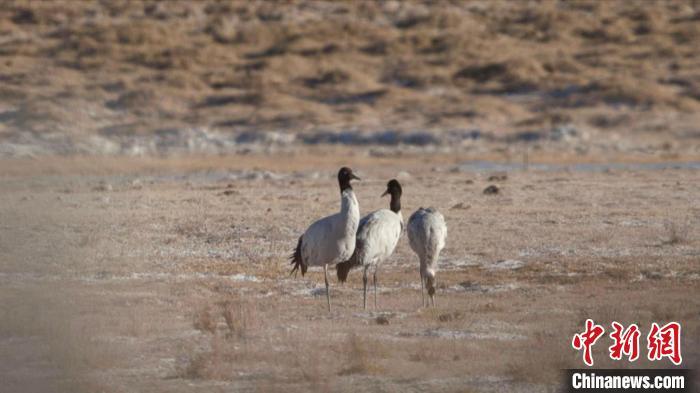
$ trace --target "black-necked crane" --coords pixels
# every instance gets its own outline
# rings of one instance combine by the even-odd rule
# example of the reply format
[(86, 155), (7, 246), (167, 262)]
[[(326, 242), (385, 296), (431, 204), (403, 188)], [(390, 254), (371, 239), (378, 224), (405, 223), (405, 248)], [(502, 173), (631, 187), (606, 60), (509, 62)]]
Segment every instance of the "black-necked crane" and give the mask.
[(363, 266), (363, 308), (367, 308), (367, 292), (368, 270), (373, 266), (374, 305), (377, 309), (377, 271), (382, 262), (391, 256), (403, 231), (403, 219), (401, 213), (401, 201), (402, 189), (400, 184), (397, 180), (393, 179), (387, 183), (387, 188), (382, 197), (388, 194), (391, 196), (390, 208), (374, 211), (361, 219), (357, 233), (355, 251), (350, 259), (337, 265), (337, 274), (339, 281), (345, 282), (350, 268)]
[(439, 254), (444, 247), (447, 234), (447, 228), (444, 218), (440, 212), (433, 208), (423, 208), (421, 207), (410, 216), (407, 226), (407, 231), (410, 247), (419, 256), (420, 266), (421, 291), (423, 306), (427, 306), (424, 290), (427, 287), (430, 302), (435, 306), (435, 288)]
[(359, 179), (349, 167), (343, 167), (339, 171), (337, 176), (341, 195), (341, 205), (338, 213), (322, 218), (311, 224), (298, 241), (296, 249), (290, 258), (293, 266), (292, 274), (301, 269), (302, 277), (310, 266), (322, 266), (324, 270), (325, 283), (328, 307), (329, 312), (331, 311), (330, 292), (327, 270), (329, 265), (335, 265), (348, 259), (354, 254), (356, 241), (355, 236), (357, 231), (360, 215), (358, 202), (351, 186), (351, 180)]

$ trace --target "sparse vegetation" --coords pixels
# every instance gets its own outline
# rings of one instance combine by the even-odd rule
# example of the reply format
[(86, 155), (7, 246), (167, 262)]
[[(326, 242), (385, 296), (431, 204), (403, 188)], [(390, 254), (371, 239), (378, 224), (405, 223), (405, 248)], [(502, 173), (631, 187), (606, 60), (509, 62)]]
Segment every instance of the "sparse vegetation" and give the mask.
[[(562, 369), (581, 366), (580, 355), (571, 349), (571, 338), (589, 317), (601, 324), (681, 321), (685, 364), (691, 368), (700, 356), (699, 224), (697, 160), (700, 155), (700, 13), (697, 1), (219, 1), (53, 1), (5, 0), (0, 8), (0, 373), (1, 391), (69, 393), (258, 391), (262, 392), (353, 391), (558, 391)], [(354, 270), (345, 285), (333, 285), (334, 313), (324, 312), (321, 271), (311, 269), (305, 277), (290, 277), (289, 255), (308, 220), (337, 209), (337, 193), (327, 189), (338, 166), (351, 164), (366, 179), (355, 188), (363, 212), (386, 207), (376, 186), (395, 176), (405, 183), (404, 217), (428, 201), (444, 213), (450, 233), (439, 263), (438, 308), (420, 309), (418, 262), (404, 238), (380, 272), (380, 310), (362, 311), (361, 274)], [(606, 357), (605, 343), (595, 347), (596, 367), (622, 367)], [(602, 162), (643, 163), (600, 171), (585, 166)], [(692, 163), (685, 168), (648, 169), (665, 160)], [(667, 363), (639, 359), (634, 368), (668, 367)], [(500, 162), (523, 170), (481, 169)]]
[[(2, 94), (6, 108), (0, 117), (0, 141), (13, 141), (23, 132), (35, 133), (35, 145), (57, 132), (64, 136), (63, 150), (134, 154), (129, 146), (112, 146), (143, 135), (161, 139), (155, 145), (144, 142), (135, 148), (160, 153), (169, 149), (197, 150), (200, 146), (177, 138), (188, 138), (188, 132), (221, 132), (225, 135), (276, 130), (284, 133), (358, 130), (380, 132), (390, 129), (405, 133), (427, 130), (437, 135), (459, 130), (516, 135), (523, 131), (545, 133), (555, 126), (548, 119), (532, 120), (555, 113), (559, 124), (574, 124), (589, 134), (597, 129), (596, 142), (616, 143), (607, 130), (616, 123), (615, 130), (632, 142), (656, 120), (673, 120), (678, 124), (696, 124), (700, 102), (697, 97), (698, 53), (694, 45), (700, 38), (696, 7), (692, 1), (610, 2), (592, 7), (579, 2), (449, 2), (419, 3), (302, 1), (271, 5), (260, 1), (226, 7), (215, 1), (173, 1), (155, 6), (149, 2), (51, 2), (13, 0), (0, 10)], [(613, 119), (634, 115), (634, 121), (621, 123)], [(35, 69), (52, 69), (51, 77), (38, 74)], [(513, 95), (527, 95), (527, 100), (512, 100)]]
[[(116, 162), (110, 159), (66, 158), (41, 161), (7, 161), (0, 168), (0, 248), (7, 250), (0, 274), (0, 339), (0, 373), (0, 379), (13, 381), (5, 364), (20, 364), (46, 377), (49, 385), (65, 377), (88, 391), (111, 391), (115, 385), (131, 390), (211, 390), (212, 384), (229, 390), (259, 389), (269, 391), (348, 389), (369, 387), (404, 389), (418, 383), (433, 391), (484, 390), (515, 390), (534, 383), (553, 390), (560, 381), (558, 370), (581, 362), (569, 342), (588, 316), (605, 325), (614, 320), (646, 326), (652, 321), (680, 320), (689, 338), (698, 330), (697, 301), (687, 293), (697, 279), (698, 261), (688, 250), (697, 249), (699, 227), (682, 226), (695, 211), (681, 204), (699, 192), (692, 170), (619, 171), (610, 183), (611, 174), (592, 172), (509, 172), (506, 181), (509, 192), (495, 199), (480, 194), (493, 173), (468, 175), (473, 184), (465, 184), (465, 173), (448, 171), (456, 157), (442, 155), (436, 171), (414, 156), (357, 158), (368, 181), (355, 187), (364, 211), (383, 207), (372, 181), (401, 170), (411, 174), (410, 197), (402, 208), (411, 212), (427, 199), (441, 209), (456, 204), (452, 194), (435, 190), (458, 190), (460, 200), (469, 200), (469, 210), (453, 209), (446, 216), (451, 233), (441, 264), (438, 308), (420, 309), (417, 263), (404, 239), (381, 272), (387, 276), (380, 284), (382, 310), (366, 313), (361, 310), (361, 275), (352, 271), (346, 285), (334, 287), (337, 312), (327, 315), (317, 293), (320, 272), (311, 270), (306, 277), (290, 278), (288, 260), (298, 229), (308, 224), (306, 218), (336, 208), (335, 194), (325, 195), (325, 182), (314, 173), (352, 155), (347, 150), (282, 160), (263, 155), (181, 160)], [(252, 166), (280, 177), (210, 178), (211, 171)], [(668, 234), (665, 223), (676, 223), (684, 240), (672, 247), (658, 244)], [(516, 258), (518, 269), (491, 269), (498, 261)], [(158, 177), (167, 165), (182, 175)], [(596, 361), (607, 367), (617, 367), (596, 351)], [(51, 363), (31, 362), (32, 353), (51, 359)], [(102, 184), (113, 185), (110, 193), (95, 187)], [(228, 189), (239, 191), (235, 196), (221, 196)], [(134, 175), (141, 179), (139, 188), (132, 187)], [(23, 181), (31, 178), (31, 195)], [(434, 183), (435, 172), (440, 174), (440, 185)], [(684, 356), (695, 356), (689, 345)], [(304, 191), (290, 194), (290, 186)], [(543, 355), (533, 362), (533, 351)], [(294, 177), (280, 176), (295, 170)], [(655, 366), (639, 361), (639, 367)], [(84, 179), (74, 175), (92, 173)]]
[(195, 329), (212, 334), (215, 334), (217, 329), (217, 322), (215, 316), (213, 316), (209, 307), (206, 307), (195, 314), (193, 325)]
[(242, 301), (226, 301), (221, 304), (222, 311), (226, 324), (228, 328), (227, 337), (236, 337), (240, 339), (244, 339), (248, 338), (261, 327), (261, 322), (258, 318), (258, 314), (254, 302), (248, 301)]
[(223, 380), (228, 379), (231, 375), (230, 365), (225, 361), (221, 342), (221, 338), (214, 336), (211, 340), (211, 349), (206, 351), (190, 355), (184, 360), (184, 364), (177, 370), (175, 376), (179, 378), (192, 379)]
[(380, 352), (382, 348), (381, 344), (370, 338), (362, 338), (353, 333), (348, 336), (348, 340), (342, 351), (347, 355), (346, 366), (340, 371), (339, 375), (366, 374), (373, 374), (380, 373), (382, 369), (378, 361), (377, 356)]
[(671, 245), (675, 245), (682, 244), (686, 243), (688, 239), (687, 236), (689, 230), (687, 225), (680, 224), (676, 222), (666, 221), (664, 225), (667, 235), (663, 242), (664, 244)]

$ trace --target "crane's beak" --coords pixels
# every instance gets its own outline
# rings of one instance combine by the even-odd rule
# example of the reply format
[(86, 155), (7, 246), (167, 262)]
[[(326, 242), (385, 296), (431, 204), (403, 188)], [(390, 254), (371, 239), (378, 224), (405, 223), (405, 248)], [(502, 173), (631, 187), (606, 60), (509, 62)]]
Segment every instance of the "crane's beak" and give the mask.
[(383, 197), (389, 194), (389, 190), (388, 189), (380, 196)]
[(360, 180), (361, 180), (361, 178), (357, 176), (353, 173), (351, 173), (350, 176), (351, 179)]

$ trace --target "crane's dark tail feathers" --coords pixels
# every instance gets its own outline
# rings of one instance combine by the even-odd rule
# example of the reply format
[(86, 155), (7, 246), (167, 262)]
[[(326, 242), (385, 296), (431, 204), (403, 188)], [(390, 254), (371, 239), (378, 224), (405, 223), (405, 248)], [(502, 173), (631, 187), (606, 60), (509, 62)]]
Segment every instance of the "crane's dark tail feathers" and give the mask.
[(348, 260), (340, 263), (336, 265), (337, 273), (337, 275), (339, 282), (346, 282), (349, 272), (353, 266), (353, 261), (354, 260), (350, 259)]
[(357, 253), (360, 245), (360, 241), (358, 239), (356, 246), (355, 251), (351, 257), (351, 258), (346, 261), (340, 263), (336, 265), (337, 275), (339, 282), (346, 282), (349, 272), (354, 267), (358, 266), (358, 262)]
[(291, 264), (293, 267), (289, 275), (294, 274), (296, 278), (296, 271), (302, 270), (301, 271), (303, 277), (307, 270), (307, 266), (303, 263), (302, 258), (301, 252), (302, 242), (302, 236), (300, 236), (297, 246), (293, 254), (290, 256)]

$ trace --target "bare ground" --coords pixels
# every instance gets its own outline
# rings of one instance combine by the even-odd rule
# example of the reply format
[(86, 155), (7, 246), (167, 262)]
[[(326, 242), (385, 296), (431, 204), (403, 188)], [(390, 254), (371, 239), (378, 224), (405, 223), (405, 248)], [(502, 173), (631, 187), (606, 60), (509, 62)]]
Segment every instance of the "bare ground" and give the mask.
[[(524, 392), (557, 391), (561, 368), (581, 366), (580, 356), (570, 346), (571, 338), (589, 317), (606, 326), (615, 321), (639, 324), (645, 334), (651, 322), (681, 321), (685, 368), (697, 368), (700, 344), (700, 207), (700, 178), (697, 170), (510, 171), (505, 180), (488, 180), (493, 173), (462, 171), (455, 166), (464, 157), (398, 156), (388, 160), (329, 150), (324, 155), (247, 155), (215, 158), (124, 160), (74, 157), (3, 161), (0, 169), (0, 379), (6, 392), (56, 392), (367, 391)], [(397, 176), (404, 185), (404, 217), (420, 206), (432, 205), (444, 212), (449, 229), (448, 244), (442, 255), (437, 309), (421, 309), (416, 260), (403, 238), (392, 260), (379, 271), (379, 310), (362, 311), (360, 275), (355, 271), (342, 287), (332, 280), (333, 313), (326, 313), (321, 272), (312, 270), (306, 277), (290, 277), (286, 259), (300, 233), (315, 218), (336, 210), (338, 202), (333, 176), (342, 157), (365, 179), (355, 187), (363, 213), (387, 205), (379, 196), (387, 179)], [(606, 356), (608, 343), (603, 340), (593, 349), (597, 367), (670, 367), (670, 362), (613, 363)], [(482, 190), (492, 183), (501, 188), (497, 195), (483, 195)]]

